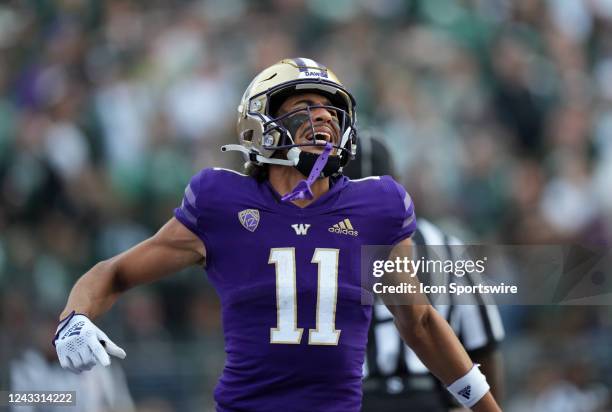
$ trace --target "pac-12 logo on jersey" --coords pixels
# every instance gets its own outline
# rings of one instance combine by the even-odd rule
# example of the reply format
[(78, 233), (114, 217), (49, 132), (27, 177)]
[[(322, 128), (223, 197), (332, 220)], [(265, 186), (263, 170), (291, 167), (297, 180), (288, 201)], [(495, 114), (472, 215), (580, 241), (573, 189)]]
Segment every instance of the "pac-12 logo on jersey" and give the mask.
[(311, 225), (309, 224), (292, 224), (291, 226), (294, 230), (297, 236), (298, 235), (307, 235), (308, 230)]
[(253, 232), (257, 229), (260, 219), (260, 215), (258, 210), (254, 209), (246, 209), (239, 212), (238, 215), (239, 220), (243, 227), (244, 227), (251, 232)]

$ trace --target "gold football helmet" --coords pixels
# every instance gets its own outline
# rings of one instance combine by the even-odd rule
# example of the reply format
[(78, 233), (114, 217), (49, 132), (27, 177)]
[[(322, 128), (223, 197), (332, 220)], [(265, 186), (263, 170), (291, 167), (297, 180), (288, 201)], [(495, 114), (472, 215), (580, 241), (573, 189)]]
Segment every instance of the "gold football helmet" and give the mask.
[(224, 145), (222, 151), (237, 150), (244, 154), (246, 161), (259, 165), (267, 163), (294, 166), (298, 165), (300, 154), (299, 146), (319, 146), (313, 139), (313, 143), (297, 145), (288, 127), (283, 124), (283, 120), (294, 114), (294, 112), (284, 114), (280, 116), (276, 113), (284, 100), (293, 93), (310, 92), (322, 94), (330, 100), (332, 106), (319, 106), (334, 110), (337, 115), (340, 131), (339, 142), (335, 148), (338, 159), (339, 171), (355, 156), (357, 142), (355, 124), (355, 99), (343, 86), (335, 74), (324, 66), (310, 59), (304, 58), (295, 58), (283, 60), (265, 69), (255, 77), (246, 90), (238, 107), (239, 114), (237, 128), (240, 145)]

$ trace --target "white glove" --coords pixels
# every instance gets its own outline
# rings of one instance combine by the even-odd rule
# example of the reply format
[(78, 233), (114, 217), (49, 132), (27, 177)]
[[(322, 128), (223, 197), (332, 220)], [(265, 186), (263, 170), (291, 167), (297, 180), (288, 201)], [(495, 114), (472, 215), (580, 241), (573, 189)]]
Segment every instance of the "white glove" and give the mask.
[(109, 354), (122, 359), (126, 357), (126, 352), (110, 340), (107, 335), (92, 323), (85, 315), (77, 314), (73, 311), (69, 316), (62, 320), (58, 326), (53, 343), (56, 349), (59, 360), (62, 367), (78, 374), (85, 370), (89, 370), (99, 363), (105, 367), (111, 364)]

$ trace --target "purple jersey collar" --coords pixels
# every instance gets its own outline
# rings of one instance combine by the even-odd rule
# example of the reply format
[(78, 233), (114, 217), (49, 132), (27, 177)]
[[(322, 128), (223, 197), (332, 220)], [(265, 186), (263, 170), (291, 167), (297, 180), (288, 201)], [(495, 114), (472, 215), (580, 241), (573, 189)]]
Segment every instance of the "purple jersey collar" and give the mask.
[(265, 191), (274, 199), (277, 210), (281, 210), (293, 213), (298, 212), (302, 212), (299, 214), (314, 214), (319, 213), (322, 208), (330, 208), (338, 200), (340, 192), (348, 185), (349, 181), (347, 177), (341, 175), (337, 177), (330, 177), (330, 189), (313, 202), (303, 208), (298, 206), (291, 202), (282, 202), (282, 197), (273, 187), (267, 179), (264, 183)]

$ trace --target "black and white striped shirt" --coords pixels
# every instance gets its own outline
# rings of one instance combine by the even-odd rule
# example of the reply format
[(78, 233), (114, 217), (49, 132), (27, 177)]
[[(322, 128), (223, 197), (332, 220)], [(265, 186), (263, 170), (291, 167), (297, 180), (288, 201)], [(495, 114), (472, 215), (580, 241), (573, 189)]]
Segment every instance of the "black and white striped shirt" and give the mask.
[[(364, 378), (386, 378), (397, 377), (402, 378), (427, 375), (429, 371), (412, 350), (404, 344), (395, 326), (392, 315), (385, 305), (380, 304), (374, 304), (366, 360), (364, 364)], [(439, 313), (446, 319), (468, 352), (492, 349), (504, 338), (504, 331), (498, 309), (494, 304), (486, 304), (482, 296), (473, 296), (474, 304), (443, 304), (433, 304)], [(447, 259), (455, 259), (459, 256), (448, 256), (456, 251), (450, 245), (463, 245), (458, 239), (445, 234), (433, 224), (421, 218), (418, 222), (418, 227), (412, 238), (413, 242), (417, 247), (417, 252), (420, 256), (428, 250), (418, 247), (425, 245), (446, 245), (438, 248), (447, 251)]]

